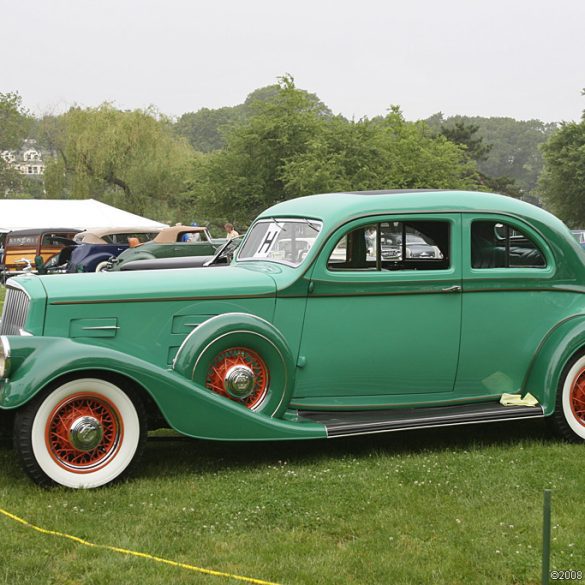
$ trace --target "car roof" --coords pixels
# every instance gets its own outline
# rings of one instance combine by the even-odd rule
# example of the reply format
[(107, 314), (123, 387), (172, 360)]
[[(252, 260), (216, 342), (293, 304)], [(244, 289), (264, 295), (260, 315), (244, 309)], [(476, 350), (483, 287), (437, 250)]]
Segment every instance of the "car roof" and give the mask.
[(19, 236), (38, 235), (46, 233), (79, 233), (81, 230), (73, 228), (33, 228), (35, 229), (16, 230), (9, 232), (9, 236)]
[(143, 226), (141, 227), (133, 227), (105, 227), (88, 229), (80, 234), (80, 238), (91, 235), (100, 238), (107, 235), (125, 234), (144, 233), (157, 233), (162, 228), (156, 227), (148, 228)]
[(345, 192), (306, 196), (278, 203), (262, 213), (259, 217), (269, 217), (273, 216), (308, 217), (319, 219), (330, 225), (356, 217), (386, 213), (406, 213), (415, 212), (419, 213), (462, 212), (496, 212), (518, 216), (549, 224), (559, 224), (554, 227), (564, 226), (561, 221), (541, 208), (520, 200), (508, 196), (490, 193), (448, 190), (412, 189), (408, 190), (396, 190)]

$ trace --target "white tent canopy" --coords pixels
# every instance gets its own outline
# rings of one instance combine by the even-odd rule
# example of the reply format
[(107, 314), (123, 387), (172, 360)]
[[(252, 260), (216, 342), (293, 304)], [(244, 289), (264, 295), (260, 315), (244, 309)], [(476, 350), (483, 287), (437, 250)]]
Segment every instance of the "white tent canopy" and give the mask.
[(116, 208), (92, 199), (80, 200), (44, 200), (22, 199), (0, 199), (0, 231), (39, 228), (73, 228), (82, 230), (100, 227), (129, 227), (138, 228), (163, 227), (167, 225)]

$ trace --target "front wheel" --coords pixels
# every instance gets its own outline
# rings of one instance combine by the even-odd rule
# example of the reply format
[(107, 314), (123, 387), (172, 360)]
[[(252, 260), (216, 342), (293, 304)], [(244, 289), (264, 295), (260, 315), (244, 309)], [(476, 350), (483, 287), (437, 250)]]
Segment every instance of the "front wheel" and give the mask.
[(25, 472), (37, 483), (44, 486), (57, 485), (73, 488), (93, 488), (102, 486), (122, 477), (138, 459), (144, 447), (146, 436), (145, 412), (141, 401), (132, 388), (124, 390), (112, 383), (98, 378), (82, 378), (72, 380), (42, 394), (17, 413), (14, 430), (15, 446)]
[(573, 442), (585, 440), (585, 354), (580, 354), (565, 367), (558, 387), (555, 412), (552, 416), (551, 421), (554, 428), (562, 437)]

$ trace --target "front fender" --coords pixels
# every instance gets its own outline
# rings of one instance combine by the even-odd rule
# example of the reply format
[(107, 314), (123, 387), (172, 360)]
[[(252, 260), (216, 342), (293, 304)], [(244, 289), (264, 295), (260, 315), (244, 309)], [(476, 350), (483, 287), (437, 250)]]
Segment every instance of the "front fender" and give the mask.
[(29, 401), (43, 389), (64, 375), (91, 371), (93, 376), (98, 371), (125, 376), (143, 388), (152, 398), (171, 427), (183, 434), (198, 438), (225, 440), (269, 440), (321, 438), (327, 436), (323, 425), (312, 423), (298, 423), (270, 417), (258, 412), (252, 412), (241, 405), (213, 393), (199, 384), (171, 370), (164, 369), (129, 355), (106, 348), (77, 342), (66, 338), (14, 336), (8, 338), (10, 343), (12, 364), (10, 376), (0, 387), (0, 409), (15, 409)]
[(550, 415), (555, 411), (556, 394), (561, 375), (564, 367), (575, 353), (585, 347), (585, 315), (579, 314), (566, 318), (554, 327), (545, 337), (536, 353), (523, 386), (524, 390), (531, 393), (539, 399), (546, 416)]
[(255, 315), (236, 312), (217, 315), (200, 324), (185, 340), (178, 352), (173, 365), (175, 371), (203, 386), (216, 357), (223, 352), (235, 349), (246, 351), (248, 349), (256, 353), (261, 359), (266, 368), (269, 381), (266, 396), (256, 410), (274, 417), (280, 417), (288, 406), (294, 387), (296, 371), (294, 357), (284, 336), (273, 324)]

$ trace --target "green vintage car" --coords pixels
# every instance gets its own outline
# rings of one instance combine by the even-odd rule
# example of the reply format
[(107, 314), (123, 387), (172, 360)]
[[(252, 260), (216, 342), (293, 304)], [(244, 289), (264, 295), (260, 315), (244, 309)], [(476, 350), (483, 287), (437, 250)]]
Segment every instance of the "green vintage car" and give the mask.
[(116, 257), (111, 259), (105, 270), (110, 271), (119, 271), (132, 262), (139, 261), (185, 257), (213, 256), (218, 248), (225, 243), (225, 239), (212, 239), (207, 228), (199, 226), (187, 226), (177, 225), (162, 229), (151, 241), (141, 243), (137, 242), (122, 252)]
[[(39, 484), (89, 488), (104, 485), (125, 475), (142, 453), (148, 429), (164, 425), (193, 438), (244, 441), (316, 439), (463, 424), (547, 417), (567, 439), (585, 440), (585, 253), (562, 222), (543, 210), (509, 197), (482, 193), (438, 191), (387, 191), (317, 195), (279, 203), (256, 218), (230, 267), (43, 277), (25, 276), (9, 280), (1, 327), (0, 405), (5, 427), (12, 425), (16, 450), (25, 471)], [(499, 402), (505, 393), (535, 396), (538, 404), (505, 406)], [(417, 253), (412, 244), (433, 253)]]

